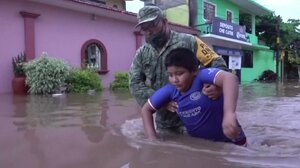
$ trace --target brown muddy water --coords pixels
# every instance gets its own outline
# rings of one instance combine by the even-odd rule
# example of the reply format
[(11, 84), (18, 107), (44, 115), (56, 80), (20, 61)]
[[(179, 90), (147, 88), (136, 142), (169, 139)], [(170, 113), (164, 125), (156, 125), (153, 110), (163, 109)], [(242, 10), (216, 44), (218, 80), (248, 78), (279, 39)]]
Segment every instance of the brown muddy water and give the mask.
[(300, 80), (282, 83), (249, 83), (241, 84), (239, 102), (237, 111), (239, 119), (247, 135), (249, 143), (248, 148), (222, 143), (216, 143), (190, 137), (186, 135), (168, 135), (159, 141), (148, 141), (143, 134), (143, 129), (138, 107), (135, 101), (128, 92), (115, 92), (105, 91), (101, 93), (92, 95), (86, 94), (70, 94), (56, 97), (50, 96), (16, 96), (5, 94), (0, 96), (0, 168), (155, 168), (188, 168), (192, 167), (211, 168), (254, 168), (266, 168), (270, 167), (287, 168), (295, 168), (300, 166)]

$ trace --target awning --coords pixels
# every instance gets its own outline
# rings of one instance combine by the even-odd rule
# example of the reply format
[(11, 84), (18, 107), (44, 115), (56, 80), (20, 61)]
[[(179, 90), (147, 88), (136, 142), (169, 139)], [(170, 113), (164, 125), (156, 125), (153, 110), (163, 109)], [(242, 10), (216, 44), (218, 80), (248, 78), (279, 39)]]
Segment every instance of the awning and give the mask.
[(216, 45), (217, 46), (221, 46), (225, 47), (232, 48), (242, 49), (242, 47), (251, 47), (252, 45), (252, 43), (247, 42), (230, 38), (225, 37), (213, 34), (203, 34), (205, 35), (201, 35), (200, 38), (207, 43), (212, 46)]

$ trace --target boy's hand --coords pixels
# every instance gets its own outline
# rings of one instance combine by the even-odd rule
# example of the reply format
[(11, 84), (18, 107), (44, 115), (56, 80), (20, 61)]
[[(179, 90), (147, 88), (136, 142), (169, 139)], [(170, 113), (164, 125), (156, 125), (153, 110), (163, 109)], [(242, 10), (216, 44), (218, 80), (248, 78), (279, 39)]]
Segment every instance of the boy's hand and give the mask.
[(209, 84), (204, 84), (202, 91), (203, 93), (213, 100), (214, 100), (221, 96), (222, 92), (222, 88), (215, 85)]
[(237, 123), (236, 117), (235, 113), (228, 113), (230, 114), (226, 113), (228, 114), (224, 114), (223, 123), (222, 122), (223, 132), (225, 135), (226, 136), (231, 139), (234, 139), (240, 135), (241, 130)]

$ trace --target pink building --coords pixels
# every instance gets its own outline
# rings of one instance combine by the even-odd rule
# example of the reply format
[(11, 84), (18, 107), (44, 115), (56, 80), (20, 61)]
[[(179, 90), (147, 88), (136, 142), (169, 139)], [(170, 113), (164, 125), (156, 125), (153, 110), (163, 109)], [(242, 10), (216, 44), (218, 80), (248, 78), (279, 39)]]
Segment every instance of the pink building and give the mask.
[[(47, 52), (50, 56), (63, 59), (71, 65), (75, 67), (92, 66), (98, 67), (99, 71), (104, 87), (108, 87), (114, 78), (115, 73), (121, 71), (128, 71), (133, 57), (137, 48), (143, 43), (143, 38), (134, 28), (137, 21), (136, 14), (119, 9), (103, 5), (90, 3), (80, 0), (0, 0), (0, 30), (1, 34), (0, 43), (0, 74), (1, 80), (0, 89), (0, 93), (12, 93), (11, 82), (13, 78), (12, 57), (16, 56), (22, 52), (26, 53), (28, 59), (33, 59), (39, 57), (43, 52)], [(197, 30), (180, 25), (172, 24), (173, 29), (193, 34), (197, 34)], [(92, 57), (96, 54), (96, 58)]]

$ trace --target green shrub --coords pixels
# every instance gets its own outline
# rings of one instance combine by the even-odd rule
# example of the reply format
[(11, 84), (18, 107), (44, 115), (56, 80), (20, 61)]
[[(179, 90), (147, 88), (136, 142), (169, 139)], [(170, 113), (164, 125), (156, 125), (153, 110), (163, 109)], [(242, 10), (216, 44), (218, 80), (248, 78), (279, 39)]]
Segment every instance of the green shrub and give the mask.
[(67, 81), (68, 91), (72, 93), (82, 93), (86, 92), (90, 90), (100, 91), (103, 89), (102, 85), (102, 81), (97, 72), (87, 69), (73, 69), (71, 72), (69, 77)]
[(112, 90), (123, 89), (121, 90), (128, 89), (129, 89), (128, 79), (129, 81), (128, 73), (126, 72), (117, 72), (116, 74), (115, 72), (115, 76), (114, 74), (115, 79), (110, 85), (110, 89)]
[(43, 53), (40, 57), (25, 64), (24, 68), (26, 76), (26, 83), (29, 87), (29, 93), (34, 94), (51, 94), (60, 91), (61, 87), (65, 86), (65, 81), (68, 75), (70, 70), (70, 66), (63, 61), (55, 58), (50, 57), (45, 53)]

